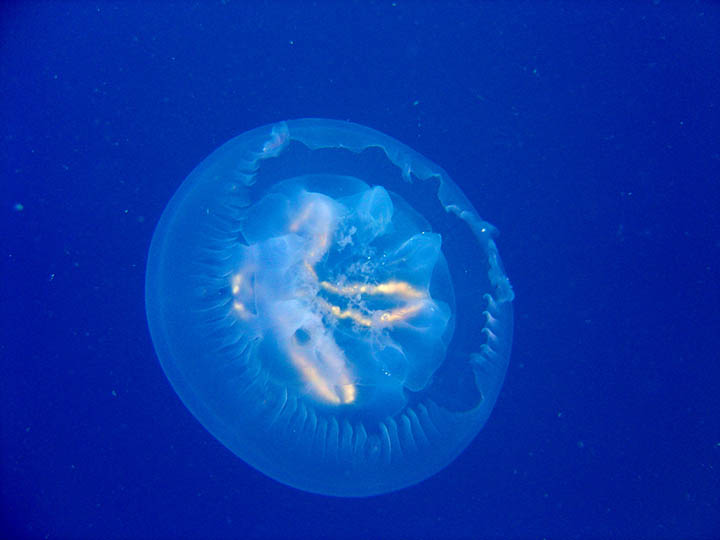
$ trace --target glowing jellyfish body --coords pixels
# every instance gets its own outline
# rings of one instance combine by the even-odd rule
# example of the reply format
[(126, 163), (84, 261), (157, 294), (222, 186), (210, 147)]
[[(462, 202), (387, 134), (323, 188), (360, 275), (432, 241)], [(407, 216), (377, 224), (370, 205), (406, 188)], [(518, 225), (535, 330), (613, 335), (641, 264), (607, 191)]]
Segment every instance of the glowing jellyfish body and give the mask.
[(342, 496), (368, 496), (412, 485), (442, 469), (462, 451), (486, 422), (498, 395), (508, 365), (512, 334), (512, 292), (493, 239), (494, 228), (482, 219), (446, 172), (398, 141), (361, 125), (330, 120), (306, 119), (265, 126), (240, 135), (214, 152), (192, 172), (166, 207), (152, 240), (147, 270), (146, 305), (152, 338), (163, 368), (183, 402), (214, 436), (248, 463), (278, 481), (307, 491)]

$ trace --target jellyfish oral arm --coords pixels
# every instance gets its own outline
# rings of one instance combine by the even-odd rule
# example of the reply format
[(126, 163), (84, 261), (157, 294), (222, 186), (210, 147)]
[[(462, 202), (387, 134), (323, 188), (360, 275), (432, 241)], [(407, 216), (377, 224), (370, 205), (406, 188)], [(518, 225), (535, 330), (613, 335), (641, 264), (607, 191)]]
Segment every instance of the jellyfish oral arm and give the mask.
[[(359, 240), (375, 239), (389, 225), (392, 214), (387, 194), (374, 187), (355, 200), (355, 212), (322, 194), (303, 192), (290, 199), (288, 212), (269, 237), (245, 249), (242, 268), (231, 276), (232, 308), (238, 318), (252, 327), (255, 334), (276, 341), (278, 351), (299, 376), (307, 393), (321, 403), (332, 405), (347, 405), (355, 402), (357, 395), (357, 366), (359, 359), (349, 355), (338, 342), (336, 332), (373, 345), (378, 350), (390, 347), (386, 355), (404, 348), (392, 339), (393, 331), (401, 327), (425, 334), (428, 327), (416, 326), (416, 321), (436, 318), (441, 311), (428, 292), (427, 283), (418, 285), (385, 273), (381, 280), (373, 273), (388, 266), (402, 268), (404, 264), (417, 258), (413, 253), (429, 254), (431, 269), (439, 249), (439, 237), (429, 234), (417, 234), (402, 243), (390, 257), (375, 256), (382, 263), (373, 263), (372, 251)], [(346, 270), (353, 268), (363, 281), (350, 280), (346, 272), (328, 268), (327, 260), (349, 246), (357, 251), (357, 256), (345, 260)], [(360, 223), (344, 224), (345, 215), (362, 215)], [(396, 370), (383, 366), (378, 368), (387, 375)]]

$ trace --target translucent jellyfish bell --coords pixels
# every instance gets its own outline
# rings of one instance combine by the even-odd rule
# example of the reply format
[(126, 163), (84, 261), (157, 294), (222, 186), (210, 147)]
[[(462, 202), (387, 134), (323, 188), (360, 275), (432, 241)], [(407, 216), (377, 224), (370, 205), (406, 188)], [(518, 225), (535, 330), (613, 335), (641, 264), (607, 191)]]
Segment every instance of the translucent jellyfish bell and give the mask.
[(447, 466), (470, 442), (488, 419), (503, 381), (511, 351), (513, 293), (493, 240), (494, 228), (481, 218), (446, 172), (398, 141), (367, 127), (333, 120), (303, 119), (258, 128), (234, 138), (205, 159), (182, 184), (163, 213), (152, 240), (147, 270), (146, 307), (152, 339), (165, 372), (186, 406), (211, 433), (244, 461), (276, 480), (306, 491), (339, 496), (364, 496), (387, 492), (417, 483)]

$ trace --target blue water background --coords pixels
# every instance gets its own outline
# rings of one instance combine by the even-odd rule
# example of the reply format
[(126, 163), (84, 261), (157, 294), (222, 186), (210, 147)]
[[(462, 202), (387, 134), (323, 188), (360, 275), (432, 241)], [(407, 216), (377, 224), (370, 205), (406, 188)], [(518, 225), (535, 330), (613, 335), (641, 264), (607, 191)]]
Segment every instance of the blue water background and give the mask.
[[(720, 4), (697, 2), (395, 2), (5, 2), (0, 9), (0, 534), (4, 538), (579, 538), (717, 538), (720, 528)], [(505, 385), (489, 423), (467, 450), (444, 471), (415, 487), (380, 497), (344, 500), (307, 494), (272, 481), (239, 460), (204, 430), (177, 398), (156, 360), (144, 318), (144, 267), (154, 224), (179, 183), (212, 149), (245, 130), (283, 119), (313, 116), (352, 120), (400, 139), (445, 168), (475, 204), (480, 214), (499, 228), (498, 245), (516, 292), (514, 350)]]

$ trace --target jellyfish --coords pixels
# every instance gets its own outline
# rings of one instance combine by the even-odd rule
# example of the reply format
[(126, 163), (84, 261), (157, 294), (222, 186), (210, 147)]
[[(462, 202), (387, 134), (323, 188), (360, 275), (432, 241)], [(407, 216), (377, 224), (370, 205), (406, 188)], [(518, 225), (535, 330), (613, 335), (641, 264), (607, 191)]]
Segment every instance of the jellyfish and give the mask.
[(248, 464), (277, 481), (313, 493), (349, 497), (376, 495), (413, 485), (445, 468), (474, 438), (486, 422), (497, 399), (508, 366), (512, 336), (512, 291), (495, 244), (496, 228), (480, 218), (472, 204), (444, 170), (392, 137), (353, 123), (322, 119), (302, 119), (256, 128), (229, 141), (204, 160), (181, 185), (162, 214), (152, 239), (146, 272), (146, 309), (151, 338), (164, 371), (183, 403), (212, 435)]

